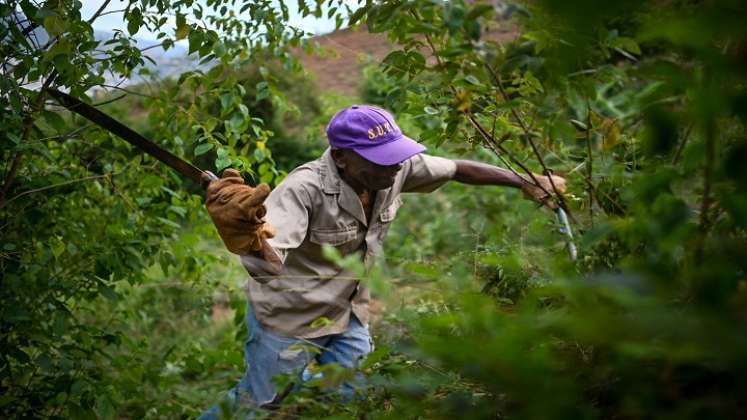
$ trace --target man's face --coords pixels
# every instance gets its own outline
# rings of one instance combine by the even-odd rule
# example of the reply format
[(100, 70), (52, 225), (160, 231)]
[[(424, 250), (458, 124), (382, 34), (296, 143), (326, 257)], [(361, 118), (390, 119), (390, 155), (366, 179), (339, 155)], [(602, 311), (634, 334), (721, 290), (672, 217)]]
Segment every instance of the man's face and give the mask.
[(332, 151), (333, 157), (344, 180), (348, 183), (357, 191), (361, 188), (375, 191), (385, 189), (391, 187), (394, 183), (397, 174), (403, 165), (399, 164), (387, 166), (378, 165), (365, 159), (353, 151), (346, 149), (337, 149)]

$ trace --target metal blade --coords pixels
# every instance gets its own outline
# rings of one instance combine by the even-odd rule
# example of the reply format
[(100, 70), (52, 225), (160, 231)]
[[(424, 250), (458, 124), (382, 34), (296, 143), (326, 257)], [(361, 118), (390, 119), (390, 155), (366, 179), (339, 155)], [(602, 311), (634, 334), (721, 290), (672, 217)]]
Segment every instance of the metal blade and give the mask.
[(570, 258), (574, 262), (577, 258), (577, 249), (575, 245), (572, 231), (566, 212), (561, 208), (559, 207), (555, 210), (558, 221), (560, 225), (559, 231), (565, 236)]
[(200, 184), (203, 171), (150, 141), (138, 133), (90, 105), (83, 102), (76, 98), (55, 89), (48, 89), (48, 92), (62, 104), (67, 109), (80, 115), (108, 131), (116, 135), (167, 165), (182, 175)]

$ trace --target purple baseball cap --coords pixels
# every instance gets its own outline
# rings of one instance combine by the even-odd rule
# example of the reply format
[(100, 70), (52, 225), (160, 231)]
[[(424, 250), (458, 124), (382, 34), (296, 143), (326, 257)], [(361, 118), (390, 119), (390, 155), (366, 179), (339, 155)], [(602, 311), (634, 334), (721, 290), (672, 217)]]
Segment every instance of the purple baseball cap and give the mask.
[(367, 160), (379, 165), (386, 166), (398, 164), (421, 152), (426, 151), (425, 147), (403, 134), (390, 113), (381, 108), (368, 105), (353, 105), (338, 112), (334, 115), (327, 126), (326, 131), (330, 147), (337, 148), (351, 149)]

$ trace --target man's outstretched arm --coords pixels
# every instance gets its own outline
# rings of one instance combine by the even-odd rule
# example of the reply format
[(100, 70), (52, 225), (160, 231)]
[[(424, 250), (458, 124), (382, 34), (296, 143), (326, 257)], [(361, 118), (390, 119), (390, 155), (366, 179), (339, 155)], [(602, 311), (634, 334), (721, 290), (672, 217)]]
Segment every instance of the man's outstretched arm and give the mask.
[(514, 173), (505, 169), (487, 164), (468, 160), (453, 160), (456, 164), (457, 168), (456, 172), (454, 176), (454, 180), (461, 183), (472, 185), (490, 185), (505, 186), (521, 188), (525, 181), (521, 177)]
[(566, 188), (564, 178), (558, 176), (552, 175), (552, 183), (549, 177), (537, 174), (533, 174), (541, 186), (537, 186), (529, 176), (522, 176), (508, 170), (491, 165), (474, 161), (462, 160), (454, 160), (457, 168), (453, 180), (462, 183), (472, 185), (486, 185), (507, 186), (522, 189), (526, 197), (540, 203), (545, 204), (552, 208), (557, 205), (549, 199), (554, 192), (553, 183), (559, 192), (564, 192)]

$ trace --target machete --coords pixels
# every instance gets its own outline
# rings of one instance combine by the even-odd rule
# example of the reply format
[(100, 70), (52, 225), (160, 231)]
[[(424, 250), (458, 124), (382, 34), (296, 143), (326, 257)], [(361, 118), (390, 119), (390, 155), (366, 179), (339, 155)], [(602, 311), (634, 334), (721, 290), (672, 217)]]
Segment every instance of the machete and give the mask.
[(566, 212), (559, 206), (555, 211), (560, 226), (558, 231), (565, 236), (567, 246), (569, 253), (570, 259), (574, 262), (577, 258), (577, 249), (575, 245), (572, 231)]
[(182, 175), (190, 179), (198, 184), (201, 184), (201, 178), (204, 172), (198, 168), (157, 145), (143, 136), (116, 120), (95, 108), (66, 93), (53, 89), (47, 89), (48, 93), (56, 99), (62, 105), (69, 110), (78, 114), (104, 129), (116, 135), (175, 170)]

